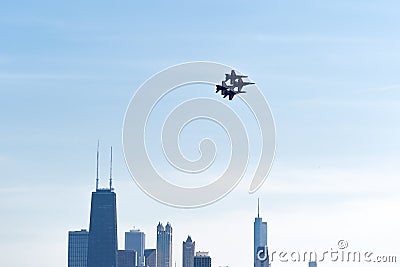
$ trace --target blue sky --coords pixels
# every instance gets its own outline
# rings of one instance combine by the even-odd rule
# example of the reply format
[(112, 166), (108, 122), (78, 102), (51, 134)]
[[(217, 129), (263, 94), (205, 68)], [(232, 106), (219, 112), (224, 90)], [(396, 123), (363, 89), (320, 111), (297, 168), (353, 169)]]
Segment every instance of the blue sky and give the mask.
[[(348, 239), (353, 246), (399, 255), (397, 247), (399, 217), (395, 210), (400, 204), (398, 175), (400, 123), (400, 81), (398, 73), (400, 66), (400, 3), (396, 1), (305, 1), (201, 1), (190, 3), (179, 1), (157, 2), (109, 1), (3, 1), (0, 10), (0, 116), (1, 120), (0, 143), (1, 192), (0, 210), (3, 215), (0, 224), (0, 266), (66, 266), (66, 231), (88, 227), (90, 193), (94, 186), (96, 141), (100, 139), (102, 144), (101, 175), (107, 177), (107, 147), (113, 145), (115, 149), (115, 185), (118, 195), (119, 235), (134, 225), (146, 231), (149, 245), (154, 246), (155, 228), (158, 221), (170, 220), (174, 228), (174, 259), (180, 264), (180, 244), (190, 233), (201, 250), (209, 250), (216, 265), (251, 266), (251, 231), (257, 196), (262, 198), (263, 214), (269, 222), (269, 243), (277, 248), (330, 248), (339, 239)], [(268, 100), (276, 121), (277, 143), (276, 160), (268, 180), (256, 195), (247, 195), (246, 189), (250, 180), (246, 180), (230, 195), (214, 205), (200, 209), (184, 211), (164, 206), (145, 196), (130, 179), (122, 154), (121, 136), (124, 113), (134, 92), (147, 78), (168, 66), (194, 60), (216, 61), (236, 67), (257, 83)], [(239, 242), (231, 242), (229, 232), (238, 230)], [(232, 251), (243, 251), (241, 259), (232, 259)], [(211, 230), (201, 229), (206, 223)]]

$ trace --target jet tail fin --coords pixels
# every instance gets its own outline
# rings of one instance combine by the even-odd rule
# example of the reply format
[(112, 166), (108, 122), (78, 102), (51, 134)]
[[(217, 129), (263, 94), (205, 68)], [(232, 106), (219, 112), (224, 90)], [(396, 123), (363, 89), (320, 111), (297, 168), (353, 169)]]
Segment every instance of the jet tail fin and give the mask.
[(229, 74), (225, 74), (225, 81), (228, 81), (230, 79), (230, 75)]

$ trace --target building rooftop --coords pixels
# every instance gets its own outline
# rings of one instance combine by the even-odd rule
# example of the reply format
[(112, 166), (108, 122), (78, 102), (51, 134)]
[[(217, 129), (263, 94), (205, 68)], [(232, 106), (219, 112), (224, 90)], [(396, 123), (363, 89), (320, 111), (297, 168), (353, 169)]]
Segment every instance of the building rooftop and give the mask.
[(196, 252), (196, 257), (208, 257), (209, 256), (209, 252), (204, 252), (198, 251), (200, 252)]

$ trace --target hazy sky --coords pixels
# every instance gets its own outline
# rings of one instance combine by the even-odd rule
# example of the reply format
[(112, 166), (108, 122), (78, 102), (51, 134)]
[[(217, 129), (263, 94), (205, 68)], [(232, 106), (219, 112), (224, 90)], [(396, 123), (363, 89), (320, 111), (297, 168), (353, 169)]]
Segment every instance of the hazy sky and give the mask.
[[(159, 221), (171, 223), (174, 230), (174, 259), (180, 267), (182, 242), (189, 233), (196, 242), (196, 250), (210, 251), (214, 266), (252, 266), (252, 230), (258, 196), (261, 198), (261, 216), (268, 221), (270, 250), (310, 250), (323, 251), (335, 248), (338, 240), (345, 239), (353, 250), (372, 251), (379, 255), (400, 255), (398, 241), (400, 237), (399, 227), (400, 93), (400, 5), (398, 1), (347, 0), (329, 1), (296, 1), (174, 1), (136, 3), (132, 1), (2, 1), (0, 11), (0, 116), (1, 120), (0, 145), (1, 192), (0, 197), (0, 266), (31, 267), (67, 266), (67, 231), (88, 228), (90, 193), (94, 188), (96, 141), (101, 139), (101, 184), (106, 185), (108, 162), (108, 146), (114, 145), (114, 172), (118, 206), (119, 247), (123, 248), (123, 233), (135, 226), (145, 231), (148, 247), (155, 247), (156, 226)], [(165, 206), (144, 195), (130, 178), (122, 154), (122, 124), (126, 108), (135, 90), (152, 75), (168, 66), (194, 60), (215, 61), (230, 65), (249, 75), (259, 86), (268, 100), (276, 122), (277, 149), (275, 162), (268, 180), (254, 196), (246, 193), (252, 177), (246, 177), (231, 194), (213, 205), (199, 209), (183, 210)], [(273, 266), (307, 266), (306, 263), (274, 263)], [(339, 263), (323, 262), (318, 266), (339, 266)], [(190, 155), (193, 144), (185, 150)], [(362, 263), (347, 266), (366, 266)], [(371, 263), (367, 266), (381, 266)]]

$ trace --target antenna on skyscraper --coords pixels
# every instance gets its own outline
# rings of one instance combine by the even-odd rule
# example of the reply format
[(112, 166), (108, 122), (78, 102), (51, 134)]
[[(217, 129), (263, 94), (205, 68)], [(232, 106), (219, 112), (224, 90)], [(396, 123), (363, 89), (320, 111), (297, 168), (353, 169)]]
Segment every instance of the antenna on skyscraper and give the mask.
[(98, 139), (97, 147), (97, 151), (96, 166), (96, 190), (98, 190), (99, 178), (99, 141)]
[(112, 147), (111, 145), (110, 160), (110, 190), (112, 190)]
[(258, 200), (258, 213), (257, 217), (259, 218), (259, 197)]

